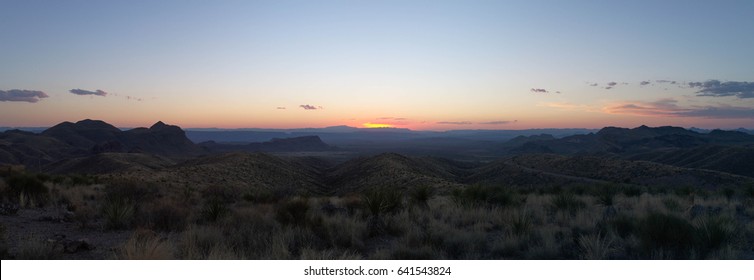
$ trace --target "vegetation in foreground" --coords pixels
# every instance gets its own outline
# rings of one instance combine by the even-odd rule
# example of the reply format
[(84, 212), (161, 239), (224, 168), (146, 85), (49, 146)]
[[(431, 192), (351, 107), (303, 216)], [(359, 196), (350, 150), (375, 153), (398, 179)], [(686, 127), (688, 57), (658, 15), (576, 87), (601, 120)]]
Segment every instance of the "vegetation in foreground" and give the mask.
[[(429, 185), (400, 190), (385, 186), (376, 186), (365, 191), (340, 196), (284, 195), (260, 192), (251, 193), (232, 187), (212, 186), (199, 189), (188, 186), (164, 186), (136, 181), (98, 182), (96, 178), (80, 177), (56, 177), (20, 173), (5, 176), (0, 182), (3, 204), (0, 250), (1, 258), (32, 259), (82, 258), (54, 241), (50, 232), (24, 232), (24, 238), (9, 243), (10, 228), (6, 225), (7, 218), (28, 211), (43, 209), (48, 212), (61, 213), (60, 220), (36, 222), (73, 224), (81, 231), (107, 236), (119, 233), (124, 238), (95, 258), (133, 259), (750, 259), (754, 258), (754, 191), (753, 187), (727, 188), (714, 191), (690, 188), (667, 189), (603, 184), (529, 187), (482, 185), (463, 186), (441, 194)], [(97, 240), (88, 240), (97, 247)]]

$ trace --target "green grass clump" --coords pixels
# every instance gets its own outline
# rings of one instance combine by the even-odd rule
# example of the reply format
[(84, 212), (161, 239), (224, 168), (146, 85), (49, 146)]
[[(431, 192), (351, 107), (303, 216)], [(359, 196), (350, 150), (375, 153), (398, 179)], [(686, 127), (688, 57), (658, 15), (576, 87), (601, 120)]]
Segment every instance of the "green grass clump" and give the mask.
[(127, 199), (106, 199), (102, 206), (102, 213), (105, 219), (105, 229), (115, 230), (126, 229), (130, 228), (133, 224), (136, 208), (134, 203)]
[(386, 214), (392, 214), (398, 212), (403, 206), (403, 198), (400, 192), (391, 188), (377, 188), (366, 192), (363, 196), (362, 200), (366, 208), (373, 217), (379, 217)]

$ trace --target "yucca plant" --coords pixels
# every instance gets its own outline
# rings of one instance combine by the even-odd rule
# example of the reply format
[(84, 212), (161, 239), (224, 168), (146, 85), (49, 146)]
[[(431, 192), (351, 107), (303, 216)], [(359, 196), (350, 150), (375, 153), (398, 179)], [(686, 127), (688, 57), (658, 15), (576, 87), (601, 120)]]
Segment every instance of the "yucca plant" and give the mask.
[(114, 230), (130, 228), (133, 222), (135, 211), (135, 204), (127, 199), (107, 199), (102, 206), (102, 210), (105, 220), (105, 228)]

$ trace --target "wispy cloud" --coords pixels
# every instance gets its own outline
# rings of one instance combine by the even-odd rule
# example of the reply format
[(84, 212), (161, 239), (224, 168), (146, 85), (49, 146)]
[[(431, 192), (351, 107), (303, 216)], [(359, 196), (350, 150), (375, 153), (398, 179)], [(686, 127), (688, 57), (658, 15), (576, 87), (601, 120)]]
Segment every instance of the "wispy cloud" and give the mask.
[(89, 95), (104, 96), (102, 97), (107, 96), (108, 93), (102, 90), (98, 89), (94, 91), (85, 90), (81, 89), (72, 89), (68, 92), (79, 95)]
[(381, 117), (377, 119), (380, 120), (394, 120), (398, 121), (407, 120), (407, 118), (399, 117)]
[(709, 80), (704, 82), (691, 82), (687, 84), (692, 88), (699, 88), (697, 96), (707, 96), (718, 97), (735, 96), (739, 98), (754, 98), (754, 83), (750, 82), (735, 82), (737, 81), (722, 82), (718, 80)]
[(580, 111), (593, 112), (598, 111), (600, 110), (596, 110), (593, 106), (582, 104), (577, 104), (562, 102), (550, 102), (552, 103), (541, 104), (537, 106), (541, 106), (547, 107), (564, 110), (576, 111)]
[(286, 107), (276, 107), (277, 110), (286, 110)]
[(45, 93), (41, 91), (31, 90), (12, 89), (6, 91), (4, 90), (0, 90), (0, 101), (5, 102), (24, 102), (35, 103), (39, 101), (43, 98), (48, 98), (49, 96)]
[(302, 105), (299, 105), (299, 107), (304, 109), (305, 110), (320, 110), (324, 108), (321, 106), (317, 106), (306, 104)]
[(597, 83), (593, 83), (588, 85), (590, 86), (595, 87), (600, 85)]
[(442, 121), (440, 122), (436, 122), (436, 124), (457, 125), (470, 125), (474, 123), (467, 121)]
[(530, 91), (536, 93), (548, 93), (550, 92), (545, 89), (541, 88), (531, 88)]
[(687, 107), (679, 106), (677, 100), (671, 98), (667, 98), (651, 102), (623, 102), (607, 106), (603, 108), (603, 112), (611, 114), (620, 114), (657, 117), (696, 117), (718, 119), (726, 119), (730, 118), (741, 119), (754, 119), (754, 108), (727, 105), (707, 106), (689, 106)]
[(661, 83), (666, 83), (673, 84), (677, 84), (677, 82), (676, 81), (666, 80), (657, 80), (654, 82)]
[(639, 83), (641, 84), (639, 85), (643, 86), (651, 84), (651, 82), (649, 81), (643, 81)]
[(497, 121), (481, 122), (477, 124), (488, 125), (501, 125), (513, 123), (517, 122), (517, 120), (513, 120), (515, 121)]

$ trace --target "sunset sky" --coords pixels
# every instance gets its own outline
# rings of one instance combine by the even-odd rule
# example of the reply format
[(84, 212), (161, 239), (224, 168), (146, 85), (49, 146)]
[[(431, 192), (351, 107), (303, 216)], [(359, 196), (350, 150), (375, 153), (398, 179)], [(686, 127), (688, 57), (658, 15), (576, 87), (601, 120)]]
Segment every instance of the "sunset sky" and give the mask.
[(184, 127), (259, 128), (321, 127), (338, 125), (403, 127), (420, 130), (635, 127), (643, 124), (712, 128), (754, 128), (754, 1), (296, 1), (28, 1), (0, 0), (0, 126), (50, 126), (63, 121), (99, 119), (121, 127), (148, 126), (159, 120)]

